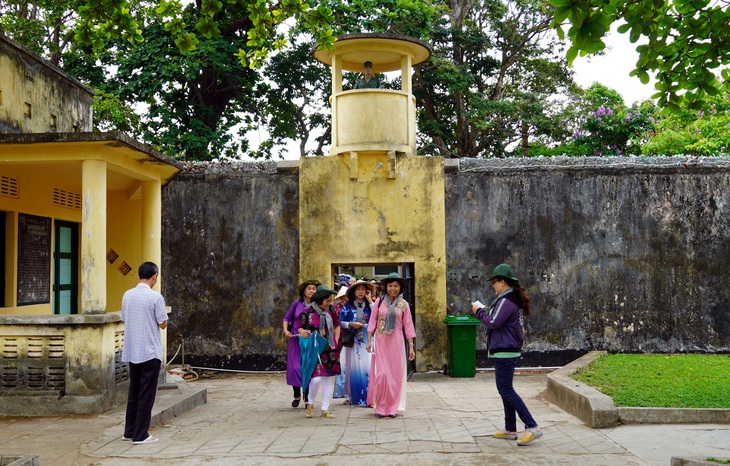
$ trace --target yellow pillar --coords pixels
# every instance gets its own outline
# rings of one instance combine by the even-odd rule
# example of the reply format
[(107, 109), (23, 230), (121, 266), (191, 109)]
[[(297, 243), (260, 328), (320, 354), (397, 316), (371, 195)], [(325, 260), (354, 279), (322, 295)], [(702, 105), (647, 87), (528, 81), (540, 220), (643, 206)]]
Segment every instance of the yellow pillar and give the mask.
[(337, 55), (333, 55), (332, 74), (332, 96), (342, 92), (342, 59)]
[(331, 149), (336, 147), (339, 143), (339, 132), (337, 115), (339, 110), (338, 98), (342, 90), (342, 59), (337, 55), (332, 56), (332, 93), (330, 98), (331, 110), (332, 114), (331, 121)]
[(401, 57), (401, 88), (403, 92), (410, 94), (412, 91), (412, 78), (411, 74), (412, 70), (412, 57), (409, 55), (405, 55)]
[(102, 160), (85, 160), (82, 165), (82, 186), (83, 208), (81, 230), (81, 308), (83, 314), (106, 313), (106, 245), (107, 219), (106, 215), (107, 207), (107, 162)]
[[(142, 183), (142, 261), (151, 261), (161, 267), (161, 217), (162, 213), (161, 204), (161, 181), (147, 181)], [(155, 288), (159, 292), (161, 289), (161, 281), (163, 274), (161, 273)]]

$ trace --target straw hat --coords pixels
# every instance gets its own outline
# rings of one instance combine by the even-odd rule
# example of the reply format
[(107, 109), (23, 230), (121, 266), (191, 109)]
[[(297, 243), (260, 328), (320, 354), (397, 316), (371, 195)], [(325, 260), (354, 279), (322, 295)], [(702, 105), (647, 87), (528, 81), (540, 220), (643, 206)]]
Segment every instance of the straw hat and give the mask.
[(347, 293), (347, 297), (350, 302), (354, 302), (355, 298), (355, 290), (359, 285), (363, 285), (373, 293), (375, 292), (375, 288), (373, 284), (365, 280), (359, 279), (348, 288)]

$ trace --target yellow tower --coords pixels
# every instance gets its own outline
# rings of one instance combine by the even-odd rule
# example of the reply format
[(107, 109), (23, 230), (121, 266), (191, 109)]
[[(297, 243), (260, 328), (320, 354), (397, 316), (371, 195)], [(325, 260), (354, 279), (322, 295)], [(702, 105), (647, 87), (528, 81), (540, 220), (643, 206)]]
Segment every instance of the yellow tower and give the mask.
[[(416, 330), (417, 370), (440, 369), (445, 361), (446, 335), (442, 321), (446, 313), (446, 267), (443, 157), (416, 157), (415, 97), (411, 94), (411, 67), (429, 58), (431, 50), (426, 43), (410, 37), (379, 34), (356, 34), (338, 38), (332, 51), (320, 50), (314, 52), (315, 59), (332, 66), (332, 145), (330, 157), (305, 157), (300, 160), (300, 226), (299, 241), (301, 278), (316, 278), (331, 285), (336, 267), (346, 264), (364, 267), (397, 266), (407, 271), (412, 297)], [(342, 90), (342, 70), (362, 71), (365, 60), (372, 62), (374, 72), (401, 71), (402, 90), (374, 89)]]
[[(415, 99), (411, 92), (412, 88), (411, 72), (413, 66), (427, 60), (431, 54), (431, 48), (424, 42), (408, 36), (388, 34), (353, 34), (338, 38), (332, 51), (318, 50), (313, 54), (317, 60), (331, 66), (332, 76), (332, 138), (331, 155), (354, 152), (375, 151), (385, 151), (408, 155), (416, 155), (416, 112)], [(364, 89), (342, 90), (342, 71), (361, 72), (365, 61), (372, 61), (374, 73), (401, 71), (401, 90), (377, 89)]]

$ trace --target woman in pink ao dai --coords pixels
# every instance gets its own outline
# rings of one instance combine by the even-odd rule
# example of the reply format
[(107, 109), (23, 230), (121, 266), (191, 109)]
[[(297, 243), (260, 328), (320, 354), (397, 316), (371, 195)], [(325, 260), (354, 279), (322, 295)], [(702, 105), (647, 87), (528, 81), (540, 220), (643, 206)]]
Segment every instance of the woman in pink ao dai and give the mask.
[(387, 417), (395, 418), (398, 410), (405, 410), (406, 382), (406, 356), (404, 348), (404, 333), (409, 345), (408, 357), (411, 361), (415, 359), (414, 340), (416, 334), (409, 306), (402, 296), (405, 280), (397, 273), (392, 273), (382, 280), (386, 293), (374, 303), (376, 307), (371, 314), (368, 326), (368, 335), (367, 352), (373, 350), (373, 338), (375, 334), (374, 357), (374, 365), (368, 391), (368, 401), (372, 400), (378, 417)]

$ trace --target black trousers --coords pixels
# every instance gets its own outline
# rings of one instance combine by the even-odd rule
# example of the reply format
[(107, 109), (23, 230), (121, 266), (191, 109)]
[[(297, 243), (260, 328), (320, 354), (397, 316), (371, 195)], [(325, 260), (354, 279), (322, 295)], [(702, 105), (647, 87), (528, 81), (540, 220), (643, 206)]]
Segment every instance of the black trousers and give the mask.
[(149, 435), (149, 430), (151, 419), (151, 414), (157, 390), (157, 385), (161, 363), (160, 359), (153, 359), (139, 364), (129, 363), (129, 370), (130, 380), (125, 422), (124, 437), (137, 441), (145, 440)]
[[(294, 394), (294, 398), (300, 398), (302, 393), (301, 387), (294, 386), (293, 389)], [(306, 404), (308, 401), (308, 390), (304, 390), (304, 400)]]

